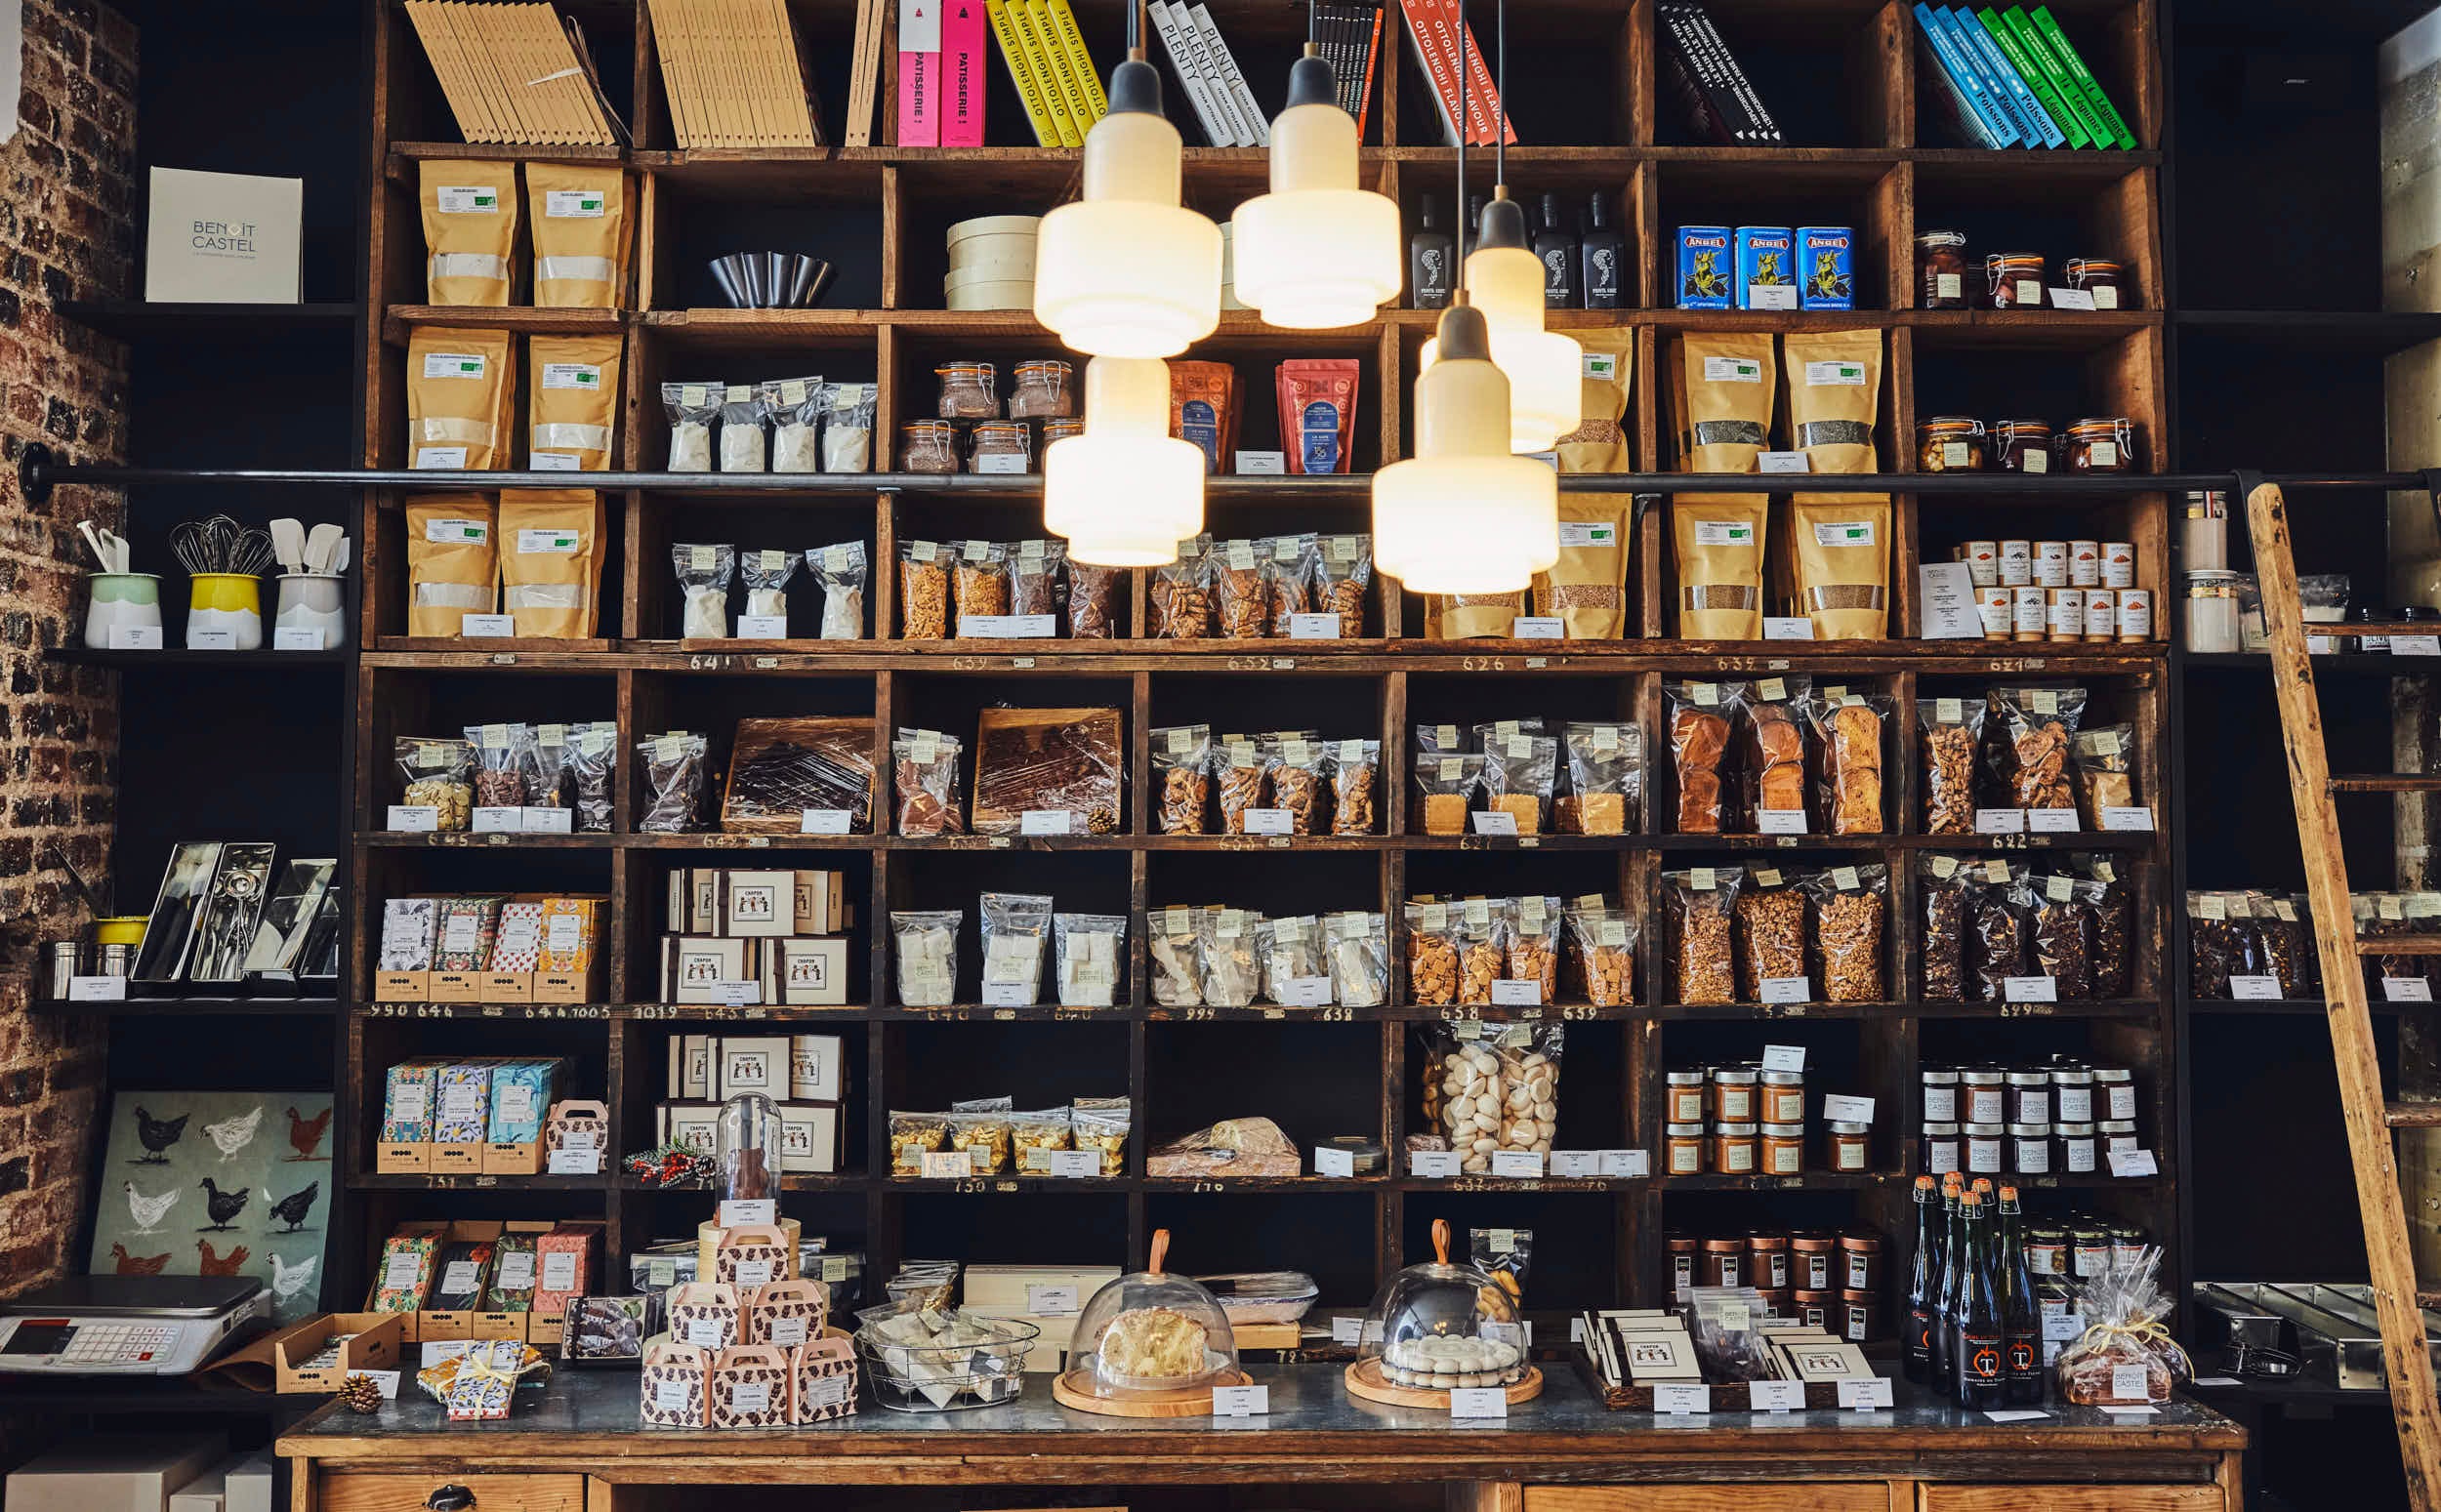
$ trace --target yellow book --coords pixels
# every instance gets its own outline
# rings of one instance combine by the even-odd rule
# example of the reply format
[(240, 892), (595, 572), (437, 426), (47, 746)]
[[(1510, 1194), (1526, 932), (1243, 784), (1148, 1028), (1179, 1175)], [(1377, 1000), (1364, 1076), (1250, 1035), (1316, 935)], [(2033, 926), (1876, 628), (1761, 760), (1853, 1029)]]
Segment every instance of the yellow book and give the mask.
[(1038, 0), (1053, 21), (1057, 38), (1064, 47), (1088, 110), (1087, 129), (1107, 113), (1107, 100), (1091, 56), (1085, 45), (1068, 0)]
[(1046, 103), (1044, 87), (1032, 72), (1007, 0), (986, 0), (987, 14), (1003, 58), (1040, 146), (1061, 145), (1057, 127)]
[(1096, 119), (1079, 82), (1069, 54), (1059, 37), (1055, 20), (1043, 0), (1024, 0), (1026, 10), (1037, 36), (1041, 38), (1050, 58), (1053, 73), (1070, 119), (1075, 123), (1081, 144), (1084, 132), (1090, 131)]
[(1059, 78), (1064, 53), (1052, 47), (1032, 7), (1023, 0), (1007, 0), (1008, 11), (1025, 48), (1028, 62), (1042, 86), (1046, 106), (1057, 130), (1059, 145), (1074, 147), (1082, 146), (1084, 127), (1071, 112), (1068, 90)]

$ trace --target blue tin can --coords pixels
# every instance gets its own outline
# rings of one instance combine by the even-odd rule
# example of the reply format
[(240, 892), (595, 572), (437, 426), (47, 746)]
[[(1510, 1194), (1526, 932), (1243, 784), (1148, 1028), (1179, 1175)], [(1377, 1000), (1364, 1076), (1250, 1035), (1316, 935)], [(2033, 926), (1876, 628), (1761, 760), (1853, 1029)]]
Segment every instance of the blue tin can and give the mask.
[(1738, 307), (1753, 309), (1794, 309), (1799, 307), (1794, 258), (1795, 237), (1788, 227), (1749, 226), (1736, 228), (1735, 239), (1736, 293)]
[(1803, 309), (1845, 310), (1854, 309), (1853, 228), (1844, 226), (1799, 227), (1796, 231), (1796, 268), (1799, 275), (1801, 306)]
[(1691, 225), (1678, 227), (1676, 266), (1676, 306), (1691, 309), (1726, 309), (1734, 306), (1731, 279), (1734, 274), (1731, 232), (1727, 226)]

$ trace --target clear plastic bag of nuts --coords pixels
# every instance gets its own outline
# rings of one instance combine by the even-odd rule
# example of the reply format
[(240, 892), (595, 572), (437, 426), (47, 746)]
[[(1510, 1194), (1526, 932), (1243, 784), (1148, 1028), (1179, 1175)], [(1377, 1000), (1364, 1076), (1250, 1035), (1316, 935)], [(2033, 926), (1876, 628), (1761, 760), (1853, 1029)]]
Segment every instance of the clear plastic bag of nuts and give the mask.
[(1887, 867), (1879, 864), (1859, 867), (1834, 867), (1806, 879), (1801, 884), (1811, 899), (1814, 918), (1815, 956), (1819, 968), (1818, 991), (1823, 1001), (1840, 1003), (1883, 1001), (1883, 927), (1888, 884)]
[(1724, 1005), (1737, 1002), (1733, 921), (1743, 874), (1740, 870), (1694, 867), (1663, 874), (1665, 903), (1669, 909), (1676, 953), (1677, 1001), (1688, 1004)]
[(1455, 1024), (1430, 1026), (1426, 1032), (1427, 1055), (1424, 1062), (1424, 1109), (1427, 1124), (1442, 1132), (1467, 1174), (1488, 1174), (1494, 1154), (1509, 1152), (1548, 1154), (1556, 1135), (1558, 1079), (1563, 1041), (1562, 1026), (1555, 1024), (1490, 1024), (1465, 1020)]
[(1462, 1005), (1490, 1005), (1494, 1001), (1494, 983), (1502, 976), (1505, 960), (1501, 940), (1504, 900), (1474, 897), (1452, 904), (1450, 915), (1450, 932), (1457, 951), (1457, 1002)]
[(1267, 767), (1262, 756), (1260, 742), (1242, 737), (1220, 743), (1214, 748), (1212, 767), (1218, 786), (1221, 834), (1244, 835), (1246, 810), (1262, 807)]
[(1589, 1001), (1602, 1007), (1622, 1006), (1634, 1002), (1634, 960), (1632, 922), (1597, 894), (1573, 900), (1565, 910), (1566, 932), (1577, 975)]
[(1211, 786), (1212, 737), (1208, 724), (1159, 728), (1150, 732), (1150, 765), (1155, 787), (1153, 797), (1156, 832), (1161, 834), (1205, 835)]
[(1987, 705), (1979, 698), (1935, 697), (1917, 700), (1923, 785), (1924, 833), (1935, 836), (1969, 835), (1974, 831), (1974, 778)]
[(941, 639), (948, 635), (949, 564), (938, 543), (911, 540), (901, 546), (899, 555), (900, 634), (903, 639)]
[(1734, 903), (1740, 999), (1749, 1002), (1817, 1001), (1817, 993), (1808, 978), (1806, 942), (1810, 909), (1806, 892), (1799, 884), (1802, 879), (1770, 866), (1758, 866), (1746, 872)]
[(1548, 1004), (1557, 1001), (1559, 947), (1563, 922), (1558, 896), (1529, 895), (1503, 900), (1500, 921), (1506, 962), (1505, 977), (1512, 982), (1525, 981), (1536, 983), (1539, 1003)]
[(1438, 902), (1407, 901), (1402, 912), (1407, 943), (1406, 959), (1410, 1001), (1421, 1006), (1449, 1006), (1457, 1001), (1458, 947), (1451, 929), (1452, 905)]
[(1328, 748), (1329, 767), (1333, 801), (1330, 831), (1333, 835), (1372, 835), (1377, 831), (1376, 797), (1379, 788), (1380, 741), (1351, 739), (1330, 743)]

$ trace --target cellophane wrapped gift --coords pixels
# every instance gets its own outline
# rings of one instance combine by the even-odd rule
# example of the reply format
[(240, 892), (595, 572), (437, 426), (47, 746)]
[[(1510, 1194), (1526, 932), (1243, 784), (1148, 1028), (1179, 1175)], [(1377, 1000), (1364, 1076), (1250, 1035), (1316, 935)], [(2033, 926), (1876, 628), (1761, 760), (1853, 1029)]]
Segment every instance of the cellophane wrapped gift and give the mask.
[(2167, 1328), (2172, 1305), (2159, 1279), (2160, 1249), (2148, 1246), (2131, 1255), (2112, 1257), (2100, 1274), (2088, 1280), (2076, 1305), (2086, 1332), (2062, 1350), (2054, 1368), (2062, 1396), (2073, 1405), (2099, 1407), (2156, 1405), (2169, 1401), (2175, 1383), (2192, 1377), (2191, 1362)]

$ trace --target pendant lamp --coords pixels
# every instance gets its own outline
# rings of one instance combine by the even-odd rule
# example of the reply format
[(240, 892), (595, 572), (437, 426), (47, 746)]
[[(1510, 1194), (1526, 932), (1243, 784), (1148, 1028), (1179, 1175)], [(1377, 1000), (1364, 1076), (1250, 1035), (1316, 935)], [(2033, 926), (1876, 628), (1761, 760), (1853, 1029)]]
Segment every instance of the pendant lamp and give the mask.
[(1510, 383), (1494, 361), (1485, 316), (1462, 302), (1442, 314), (1438, 334), (1440, 360), (1420, 376), (1415, 394), (1417, 456), (1379, 470), (1373, 483), (1373, 530), (1377, 563), (1419, 593), (1484, 594), (1521, 591), (1558, 559), (1556, 469), (1510, 450)]
[(1130, 1), (1127, 20), (1127, 58), (1114, 68), (1108, 90), (1109, 111), (1088, 132), (1083, 149), (1082, 198), (1047, 213), (1037, 232), (1034, 315), (1071, 348), (1096, 357), (1162, 358), (1179, 353), (1218, 325), (1221, 258), (1221, 233), (1207, 217), (1181, 207), (1181, 137), (1163, 115), (1159, 76), (1143, 55), (1138, 3)]
[(1085, 377), (1085, 428), (1082, 433), (1054, 441), (1044, 452), (1044, 513), (1046, 529), (1068, 539), (1070, 560), (1114, 567), (1159, 566), (1175, 560), (1178, 543), (1203, 530), (1205, 456), (1199, 445), (1169, 434), (1169, 381), (1166, 363), (1158, 359), (1096, 356), (1087, 363)]
[(1312, 39), (1313, 12), (1309, 5), (1309, 39), (1292, 70), (1286, 107), (1272, 122), (1269, 154), (1269, 192), (1240, 204), (1233, 217), (1232, 255), (1235, 293), (1272, 327), (1331, 330), (1366, 321), (1403, 287), (1399, 213), (1390, 198), (1358, 188), (1359, 136), (1355, 118), (1338, 104), (1334, 71)]

